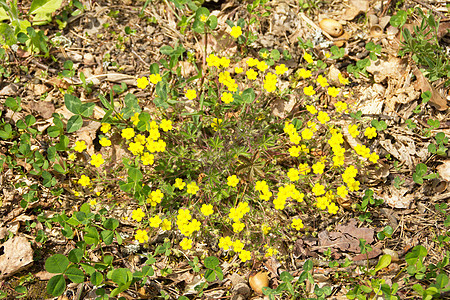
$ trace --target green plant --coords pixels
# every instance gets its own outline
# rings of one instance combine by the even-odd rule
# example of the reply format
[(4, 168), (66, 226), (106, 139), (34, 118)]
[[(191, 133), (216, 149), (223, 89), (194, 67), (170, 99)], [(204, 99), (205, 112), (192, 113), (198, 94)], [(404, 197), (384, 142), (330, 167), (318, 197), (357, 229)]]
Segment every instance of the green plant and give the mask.
[(48, 38), (44, 35), (43, 31), (36, 31), (32, 26), (47, 24), (51, 19), (51, 14), (57, 10), (61, 6), (62, 0), (33, 0), (28, 13), (29, 16), (33, 16), (31, 22), (23, 17), (19, 12), (17, 4), (17, 0), (14, 0), (7, 3), (6, 0), (0, 0), (0, 21), (8, 20), (10, 24), (4, 23), (0, 23), (0, 42), (9, 46), (13, 45), (18, 42), (25, 44), (28, 49), (35, 52), (44, 52), (47, 56), (49, 51), (47, 46)]
[[(402, 34), (403, 40), (401, 49), (399, 53), (402, 57), (407, 54), (411, 54), (411, 57), (418, 65), (426, 68), (425, 75), (430, 81), (434, 81), (440, 78), (446, 78), (450, 77), (450, 61), (445, 51), (439, 44), (438, 37), (439, 19), (437, 19), (430, 13), (426, 16), (420, 8), (416, 8), (415, 10), (421, 19), (420, 25), (414, 27), (412, 34), (408, 28), (402, 28)], [(392, 17), (390, 22), (394, 26), (401, 28), (406, 22), (408, 13), (404, 11), (399, 11), (396, 15)]]
[(431, 179), (438, 178), (439, 175), (437, 173), (433, 173), (426, 175), (428, 171), (428, 169), (426, 165), (422, 163), (418, 163), (420, 164), (416, 165), (415, 171), (413, 174), (413, 179), (415, 183), (419, 184), (423, 184), (425, 178), (426, 179)]

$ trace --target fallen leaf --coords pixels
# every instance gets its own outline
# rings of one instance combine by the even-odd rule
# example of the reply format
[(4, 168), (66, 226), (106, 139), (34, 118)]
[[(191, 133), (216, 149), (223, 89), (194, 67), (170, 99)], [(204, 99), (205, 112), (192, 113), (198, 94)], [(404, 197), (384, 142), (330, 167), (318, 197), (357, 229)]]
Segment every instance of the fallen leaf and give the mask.
[(24, 237), (16, 236), (2, 244), (0, 247), (2, 255), (0, 257), (0, 279), (6, 278), (24, 269), (29, 266), (33, 263), (33, 251), (30, 242)]
[(431, 93), (431, 98), (429, 101), (430, 105), (431, 105), (435, 108), (440, 111), (444, 111), (448, 108), (447, 103), (447, 102), (439, 93), (428, 81), (419, 69), (414, 64), (413, 69), (413, 73), (416, 77), (417, 78), (416, 85), (416, 89), (420, 89), (423, 92), (430, 91)]
[(343, 15), (342, 18), (349, 21), (354, 19), (355, 17), (361, 13), (365, 13), (369, 8), (369, 1), (367, 0), (350, 0), (350, 5), (346, 10)]
[(450, 182), (450, 160), (446, 160), (442, 162), (444, 163), (440, 165), (436, 168), (440, 177), (441, 178), (445, 180)]

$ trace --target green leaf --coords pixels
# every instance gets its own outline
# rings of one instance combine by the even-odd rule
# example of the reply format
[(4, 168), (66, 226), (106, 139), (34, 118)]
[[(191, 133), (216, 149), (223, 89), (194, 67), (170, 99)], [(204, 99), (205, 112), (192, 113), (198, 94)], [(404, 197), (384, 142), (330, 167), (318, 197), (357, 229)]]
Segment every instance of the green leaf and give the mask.
[(84, 274), (81, 270), (74, 266), (72, 266), (68, 268), (64, 274), (73, 282), (76, 283), (80, 283), (84, 282)]
[(287, 271), (283, 271), (280, 275), (280, 279), (284, 282), (289, 282), (293, 280), (295, 278)]
[(68, 257), (69, 261), (73, 263), (79, 263), (83, 257), (83, 250), (79, 248), (74, 248), (76, 249), (73, 249), (69, 252)]
[(103, 275), (99, 272), (95, 271), (90, 277), (90, 280), (93, 285), (98, 286), (103, 282)]
[(204, 264), (206, 268), (211, 269), (215, 269), (218, 265), (219, 267), (220, 262), (218, 258), (214, 256), (210, 256), (210, 257), (205, 258)]
[(47, 292), (52, 295), (54, 296), (58, 296), (64, 293), (66, 287), (66, 283), (64, 278), (63, 275), (56, 275), (51, 278), (47, 284)]
[(66, 151), (68, 148), (69, 140), (67, 136), (65, 135), (61, 135), (60, 138), (60, 142), (55, 145), (55, 149), (58, 151)]
[(75, 114), (80, 114), (80, 111), (82, 104), (81, 100), (77, 97), (66, 93), (64, 96), (65, 105), (67, 109), (71, 112)]
[(425, 175), (427, 171), (427, 166), (425, 164), (421, 163), (419, 163), (416, 167), (416, 174), (421, 177)]
[[(28, 13), (30, 15), (36, 15), (35, 19), (33, 20), (44, 20), (48, 21), (51, 20), (51, 14), (61, 7), (61, 3), (62, 5), (62, 0), (33, 0)], [(40, 25), (43, 23), (37, 23)]]
[(386, 267), (391, 263), (391, 259), (392, 259), (390, 255), (385, 254), (385, 255), (382, 256), (375, 267), (375, 272), (377, 272), (382, 269)]
[(303, 269), (306, 271), (311, 271), (313, 268), (313, 262), (309, 259), (307, 260), (306, 260), (303, 266)]
[(88, 227), (87, 232), (84, 236), (85, 242), (88, 244), (92, 244), (97, 245), (99, 242), (99, 234), (96, 228), (94, 227)]
[(84, 117), (90, 117), (93, 113), (95, 107), (95, 103), (83, 103), (80, 108), (80, 114)]
[(20, 111), (21, 109), (21, 99), (18, 97), (14, 98), (10, 97), (6, 97), (8, 98), (5, 101), (5, 105), (9, 108), (15, 112)]
[(111, 277), (110, 279), (115, 283), (120, 286), (120, 285), (124, 285), (130, 282), (131, 282), (132, 278), (133, 278), (132, 274), (130, 270), (125, 268), (119, 268), (112, 271)]
[(128, 174), (129, 178), (131, 181), (136, 182), (142, 179), (143, 177), (142, 173), (141, 172), (138, 168), (132, 167), (131, 166), (128, 170)]
[(75, 115), (71, 117), (70, 118), (67, 123), (67, 132), (70, 133), (74, 132), (78, 130), (82, 127), (83, 123), (83, 120), (81, 116), (79, 115)]
[(110, 230), (102, 230), (100, 234), (102, 239), (106, 245), (111, 245), (113, 241), (114, 236), (114, 232)]
[(115, 230), (119, 225), (119, 221), (113, 218), (109, 218), (103, 222), (103, 226), (107, 229), (111, 230)]
[(45, 263), (45, 269), (50, 273), (54, 273), (58, 274), (59, 273), (63, 273), (67, 268), (70, 262), (66, 256), (61, 254), (55, 254), (47, 259)]
[(214, 281), (216, 279), (216, 275), (214, 271), (215, 270), (207, 269), (204, 275), (205, 279), (210, 282)]
[(256, 96), (254, 91), (253, 88), (249, 88), (243, 91), (241, 96), (244, 103), (251, 103), (255, 100)]
[(405, 259), (409, 266), (410, 264), (410, 266), (414, 265), (428, 254), (426, 248), (421, 245), (416, 245), (411, 252), (406, 255)]
[(406, 11), (401, 10), (399, 11), (398, 11), (396, 15), (392, 16), (390, 20), (390, 24), (395, 27), (399, 27), (403, 26), (406, 22), (407, 18), (407, 14)]

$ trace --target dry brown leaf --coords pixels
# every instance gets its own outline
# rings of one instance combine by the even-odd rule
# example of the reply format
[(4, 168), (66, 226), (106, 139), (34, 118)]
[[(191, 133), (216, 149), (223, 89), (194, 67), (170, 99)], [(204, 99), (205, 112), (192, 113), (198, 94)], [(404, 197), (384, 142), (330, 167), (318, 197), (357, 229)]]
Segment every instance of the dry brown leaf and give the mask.
[(388, 77), (397, 79), (405, 75), (408, 64), (408, 61), (405, 57), (404, 59), (392, 56), (387, 59), (389, 60), (381, 59), (371, 63), (371, 65), (366, 68), (367, 72), (368, 72), (374, 75), (374, 79), (377, 84), (383, 81)]
[(344, 20), (348, 20), (348, 21), (352, 20), (358, 15), (361, 13), (365, 13), (369, 8), (369, 1), (367, 0), (350, 0), (350, 7), (346, 9), (342, 17)]
[(389, 186), (388, 190), (389, 191), (384, 193), (381, 197), (383, 198), (385, 203), (394, 208), (398, 208), (405, 209), (409, 208), (409, 207), (411, 203), (414, 198), (414, 194), (408, 194), (406, 193), (411, 192), (411, 188), (402, 187), (399, 189), (393, 186)]
[(3, 255), (0, 256), (0, 279), (6, 278), (24, 269), (29, 266), (33, 263), (33, 251), (31, 247), (30, 242), (24, 237), (16, 236), (9, 240), (4, 243), (0, 246), (3, 250)]
[(419, 69), (414, 64), (413, 68), (413, 72), (417, 79), (416, 84), (416, 89), (420, 90), (423, 92), (431, 91), (431, 98), (429, 101), (430, 105), (431, 105), (435, 108), (440, 111), (444, 111), (448, 108), (447, 103), (447, 102), (439, 93), (428, 81)]
[(32, 111), (34, 111), (44, 119), (47, 119), (51, 118), (53, 113), (55, 112), (55, 108), (52, 102), (46, 101), (40, 101), (36, 102), (34, 101), (30, 101), (29, 104)]
[(441, 178), (445, 180), (450, 182), (450, 160), (446, 160), (442, 162), (444, 163), (440, 165), (436, 168), (440, 177)]

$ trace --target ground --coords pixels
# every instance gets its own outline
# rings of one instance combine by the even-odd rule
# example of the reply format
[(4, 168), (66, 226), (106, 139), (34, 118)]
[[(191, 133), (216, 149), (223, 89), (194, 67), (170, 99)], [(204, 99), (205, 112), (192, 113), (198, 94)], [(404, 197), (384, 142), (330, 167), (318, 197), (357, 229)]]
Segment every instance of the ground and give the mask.
[[(442, 1), (351, 0), (342, 2), (321, 0), (225, 1), (121, 1), (65, 1), (53, 9), (50, 21), (31, 25), (43, 35), (33, 40), (33, 34), (23, 30), (17, 42), (1, 48), (0, 85), (0, 242), (0, 297), (8, 299), (108, 299), (108, 295), (130, 299), (286, 299), (373, 299), (378, 296), (388, 299), (449, 297), (450, 219), (448, 201), (450, 197), (449, 122), (449, 6)], [(34, 2), (22, 1), (17, 6), (21, 20), (32, 19)], [(270, 287), (261, 295), (261, 283)]]

